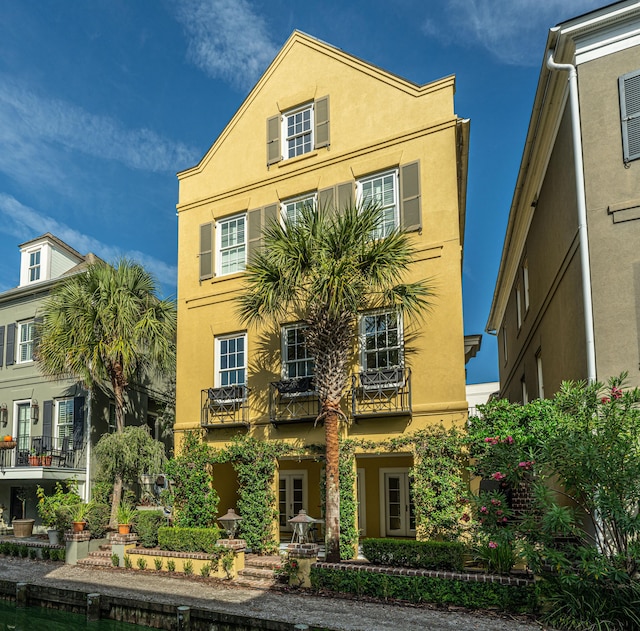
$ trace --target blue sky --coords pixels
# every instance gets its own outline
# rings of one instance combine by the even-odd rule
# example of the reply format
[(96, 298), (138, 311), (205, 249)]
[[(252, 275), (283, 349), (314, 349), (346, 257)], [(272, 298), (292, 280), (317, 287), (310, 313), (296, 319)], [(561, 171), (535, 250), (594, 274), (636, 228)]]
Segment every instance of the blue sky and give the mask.
[[(19, 244), (49, 230), (82, 253), (92, 252), (109, 261), (124, 255), (140, 260), (159, 280), (164, 294), (175, 293), (177, 246), (175, 207), (178, 188), (175, 173), (196, 164), (241, 104), (249, 90), (295, 28), (419, 84), (453, 74), (457, 75), (456, 114), (471, 119), (470, 161), (463, 285), (466, 334), (483, 333), (491, 301), (507, 219), (548, 30), (554, 24), (606, 4), (601, 0), (325, 0), (46, 0), (3, 0), (0, 21), (0, 292), (18, 285)], [(469, 383), (498, 379), (496, 340), (485, 333), (481, 353), (467, 365)]]

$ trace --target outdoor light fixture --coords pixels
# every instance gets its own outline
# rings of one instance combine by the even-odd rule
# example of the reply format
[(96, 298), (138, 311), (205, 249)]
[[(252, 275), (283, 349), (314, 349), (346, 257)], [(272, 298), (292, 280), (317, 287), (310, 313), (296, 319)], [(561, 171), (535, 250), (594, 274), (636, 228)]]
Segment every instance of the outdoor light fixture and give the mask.
[(8, 424), (8, 411), (6, 403), (2, 403), (1, 405), (0, 403), (0, 421), (4, 427)]
[(38, 422), (39, 418), (39, 407), (38, 402), (36, 399), (32, 399), (31, 406), (31, 419), (34, 424)]
[(234, 539), (236, 531), (238, 527), (239, 523), (243, 518), (236, 514), (234, 510), (230, 508), (225, 515), (217, 519), (226, 531), (229, 539)]
[(305, 510), (301, 509), (298, 515), (287, 522), (293, 526), (293, 532), (292, 543), (298, 542), (298, 543), (302, 544), (307, 542), (309, 531), (312, 525), (319, 521), (307, 515)]

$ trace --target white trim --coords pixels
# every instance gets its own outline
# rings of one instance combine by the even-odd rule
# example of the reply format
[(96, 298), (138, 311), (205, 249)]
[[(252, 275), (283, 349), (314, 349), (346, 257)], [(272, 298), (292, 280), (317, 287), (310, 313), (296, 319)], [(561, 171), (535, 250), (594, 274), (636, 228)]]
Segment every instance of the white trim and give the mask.
[(538, 391), (538, 399), (544, 399), (544, 386), (543, 373), (542, 354), (540, 350), (536, 355), (536, 368)]
[(299, 202), (306, 202), (310, 201), (313, 209), (315, 210), (317, 206), (317, 192), (312, 192), (314, 193), (310, 193), (290, 198), (285, 199), (280, 202), (280, 217), (283, 224), (287, 218), (287, 214), (286, 205), (293, 204)]
[(287, 332), (290, 330), (308, 329), (308, 325), (301, 323), (291, 323), (293, 324), (282, 325), (281, 330), (281, 376), (283, 380), (294, 379), (300, 377), (314, 377), (313, 365), (310, 375), (301, 375), (297, 377), (290, 377), (287, 370), (290, 363), (297, 363), (311, 360), (313, 359), (309, 356), (305, 359), (288, 360), (288, 337)]
[(375, 368), (370, 368), (366, 366), (366, 342), (365, 319), (368, 317), (382, 315), (388, 315), (395, 312), (397, 320), (398, 339), (399, 359), (399, 363), (395, 366), (390, 366), (387, 368), (400, 368), (404, 367), (404, 330), (402, 313), (393, 309), (378, 309), (372, 311), (364, 312), (359, 315), (359, 358), (361, 370), (364, 372), (370, 370), (378, 370)]
[(29, 444), (24, 448), (30, 452), (31, 448), (31, 430), (33, 424), (31, 418), (31, 407), (32, 399), (22, 399), (13, 401), (13, 431), (18, 441), (18, 444), (16, 448), (16, 454), (20, 447), (19, 417), (18, 408), (26, 405), (28, 409), (29, 435)]
[[(357, 204), (362, 204), (364, 199), (363, 184), (370, 182), (373, 180), (380, 179), (390, 175), (393, 177), (393, 198), (394, 220), (394, 229), (400, 225), (400, 214), (399, 191), (400, 184), (399, 179), (399, 168), (385, 170), (360, 178), (356, 182), (356, 198)], [(378, 234), (377, 237), (381, 237), (386, 236), (383, 234)], [(373, 198), (371, 199), (375, 203), (379, 203)], [(380, 204), (382, 208), (386, 207)]]
[(225, 340), (238, 339), (243, 338), (244, 342), (244, 362), (243, 366), (245, 381), (241, 384), (232, 384), (235, 385), (246, 385), (248, 376), (247, 373), (248, 356), (247, 349), (247, 332), (238, 332), (214, 337), (214, 368), (215, 372), (214, 379), (215, 387), (222, 387), (220, 378), (221, 372), (221, 364), (220, 343)]
[(530, 304), (529, 281), (528, 262), (528, 258), (525, 258), (522, 265), (523, 285), (524, 302), (524, 306), (525, 316), (528, 312)]
[[(281, 150), (282, 160), (289, 160), (312, 152), (315, 147), (315, 123), (314, 102), (312, 101), (300, 105), (287, 111), (282, 113), (281, 120)], [(291, 138), (299, 137), (308, 134), (310, 135), (310, 146), (308, 150), (297, 153), (293, 156), (288, 156), (288, 139), (290, 138), (287, 134), (288, 130), (287, 118), (308, 110), (310, 113), (310, 118), (309, 123), (310, 127), (308, 131), (301, 132), (300, 134), (293, 134)]]
[[(282, 526), (280, 524), (280, 483), (283, 478), (287, 478), (291, 480), (295, 478), (300, 478), (302, 481), (302, 507), (308, 514), (308, 472), (306, 469), (300, 470), (294, 470), (287, 469), (283, 470), (278, 470), (278, 482), (277, 491), (278, 495), (277, 499), (278, 509), (278, 526), (281, 531), (292, 532), (293, 530), (286, 519), (288, 525)], [(294, 492), (292, 487), (285, 492), (290, 493)], [(288, 497), (284, 500), (288, 502), (290, 498)]]
[(522, 323), (523, 318), (522, 313), (522, 293), (520, 281), (518, 281), (516, 285), (515, 291), (516, 297), (516, 304), (517, 326), (518, 330), (520, 330)]
[[(248, 237), (247, 213), (245, 212), (220, 219), (215, 222), (215, 256), (216, 276), (226, 276), (232, 274), (239, 273), (245, 270), (247, 261)], [(243, 268), (227, 272), (222, 273), (222, 226), (225, 224), (242, 218), (244, 225), (243, 231), (245, 240), (241, 243), (244, 250), (244, 261), (241, 265)], [(226, 249), (239, 248), (240, 244), (234, 245)]]
[[(416, 530), (409, 528), (409, 515), (406, 516), (406, 533), (398, 535), (387, 533), (387, 483), (386, 485), (387, 475), (402, 475), (406, 476), (407, 482), (407, 487), (406, 491), (408, 494), (408, 481), (409, 467), (394, 467), (390, 468), (379, 468), (379, 486), (380, 508), (380, 537), (393, 536), (415, 536)], [(405, 501), (410, 502), (408, 496)]]
[[(17, 345), (15, 363), (20, 364), (33, 363), (33, 356), (35, 337), (35, 321), (32, 317), (32, 319), (25, 320), (17, 323)], [(24, 342), (22, 340), (22, 328), (32, 324), (31, 339)], [(30, 344), (31, 351), (29, 359), (22, 359), (22, 346)]]

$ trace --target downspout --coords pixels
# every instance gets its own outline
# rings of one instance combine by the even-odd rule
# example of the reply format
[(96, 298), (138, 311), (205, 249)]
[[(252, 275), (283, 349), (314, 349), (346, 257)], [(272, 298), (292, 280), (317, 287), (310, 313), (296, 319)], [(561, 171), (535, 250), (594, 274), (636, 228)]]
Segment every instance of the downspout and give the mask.
[(580, 256), (582, 273), (583, 304), (585, 320), (585, 333), (587, 364), (587, 378), (589, 383), (596, 382), (595, 348), (590, 267), (589, 258), (585, 188), (578, 94), (577, 71), (573, 64), (558, 64), (553, 59), (553, 51), (549, 49), (547, 59), (547, 66), (550, 70), (569, 71), (569, 90), (572, 130), (578, 217), (579, 224), (578, 229), (580, 245)]
[(91, 486), (90, 482), (91, 478), (91, 424), (92, 402), (92, 388), (88, 388), (86, 423), (85, 429), (86, 443), (86, 460), (85, 483), (84, 501), (89, 502), (90, 500)]

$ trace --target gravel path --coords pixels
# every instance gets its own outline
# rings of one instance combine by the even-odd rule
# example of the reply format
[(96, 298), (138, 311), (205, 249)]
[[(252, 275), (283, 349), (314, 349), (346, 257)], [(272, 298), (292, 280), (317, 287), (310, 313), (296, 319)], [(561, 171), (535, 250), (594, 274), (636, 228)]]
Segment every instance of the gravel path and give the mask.
[(94, 592), (155, 602), (183, 605), (252, 617), (327, 627), (335, 631), (540, 631), (540, 626), (532, 622), (487, 614), (450, 611), (405, 605), (375, 603), (315, 596), (305, 593), (293, 593), (245, 588), (219, 581), (177, 578), (154, 573), (111, 569), (89, 568), (7, 557), (0, 559), (0, 577), (4, 579), (90, 592)]

